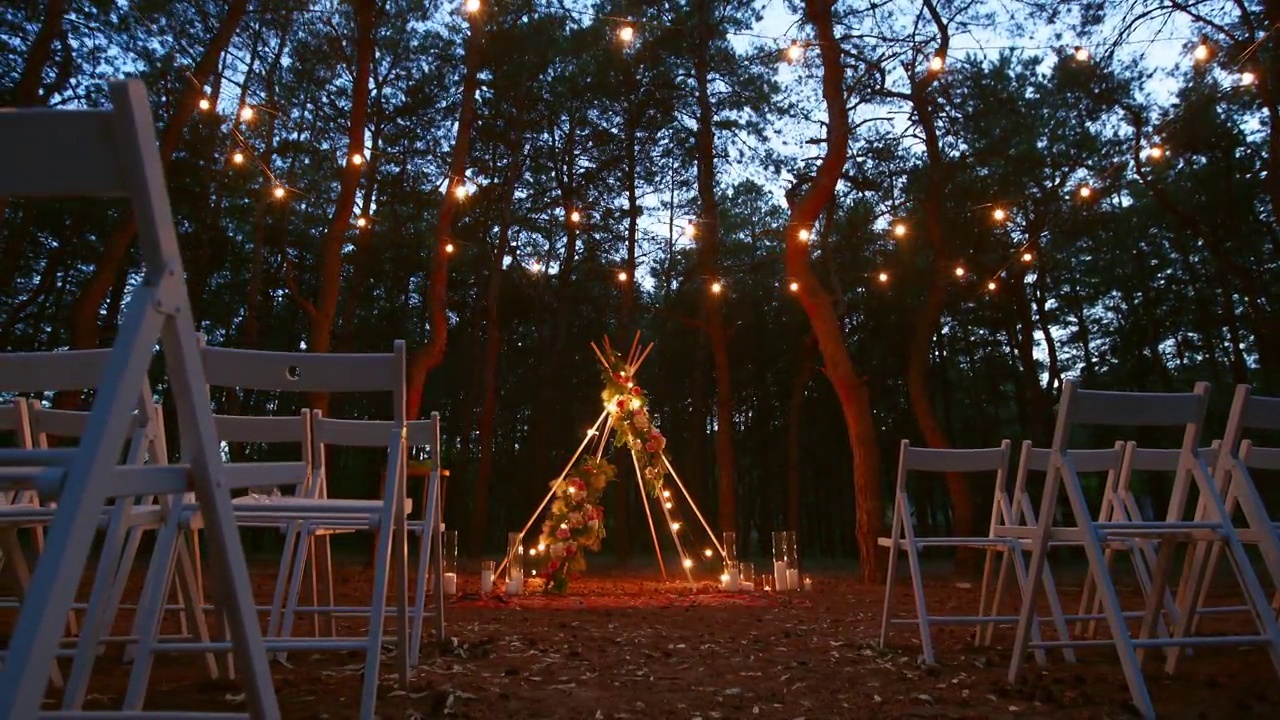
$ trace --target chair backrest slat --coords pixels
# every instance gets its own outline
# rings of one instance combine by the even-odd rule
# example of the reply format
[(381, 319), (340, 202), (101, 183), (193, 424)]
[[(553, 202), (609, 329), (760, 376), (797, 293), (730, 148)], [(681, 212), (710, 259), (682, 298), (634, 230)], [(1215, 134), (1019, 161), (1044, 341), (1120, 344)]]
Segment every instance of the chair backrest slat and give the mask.
[[(1088, 473), (1108, 472), (1119, 468), (1123, 459), (1123, 452), (1120, 446), (1114, 448), (1086, 449), (1079, 449), (1069, 450), (1067, 454), (1077, 472)], [(1032, 448), (1027, 451), (1027, 470), (1039, 472), (1046, 472), (1053, 452), (1046, 448)]]
[(215, 433), (220, 441), (231, 443), (298, 443), (305, 447), (308, 443), (308, 411), (304, 410), (298, 415), (290, 416), (238, 416), (214, 415)]
[(79, 438), (83, 436), (90, 416), (88, 412), (61, 410), (41, 407), (33, 401), (30, 414), (33, 433), (62, 438)]
[(0, 137), (21, 138), (20, 142), (5, 143), (5, 158), (0, 164), (0, 197), (124, 197), (127, 193), (115, 142), (113, 112), (106, 110), (0, 109)]
[(910, 471), (931, 472), (948, 472), (971, 473), (995, 471), (1008, 464), (1008, 452), (1006, 448), (956, 449), (941, 449), (907, 446), (903, 458), (905, 469)]
[[(1203, 418), (1204, 398), (1200, 393), (1162, 393), (1097, 391), (1076, 389), (1071, 394), (1068, 418), (1070, 423), (1080, 425), (1128, 426), (1145, 427), (1176, 426), (1199, 422)], [(1068, 391), (1069, 383), (1064, 389), (1064, 396)]]
[(1280, 470), (1280, 448), (1260, 447), (1254, 446), (1250, 440), (1245, 440), (1241, 445), (1239, 456), (1242, 463), (1249, 468), (1263, 470)]
[(44, 352), (0, 353), (0, 392), (38, 392), (80, 390), (96, 388), (101, 381), (112, 349), (92, 349)]
[(1242, 421), (1245, 427), (1266, 430), (1280, 430), (1280, 398), (1270, 397), (1262, 397), (1250, 395), (1244, 411)]
[[(230, 387), (261, 390), (311, 392), (367, 392), (390, 391), (398, 369), (403, 367), (394, 353), (349, 354), (258, 351), (205, 346), (202, 350), (208, 383), (212, 386)], [(403, 383), (403, 370), (399, 369), (399, 378)]]

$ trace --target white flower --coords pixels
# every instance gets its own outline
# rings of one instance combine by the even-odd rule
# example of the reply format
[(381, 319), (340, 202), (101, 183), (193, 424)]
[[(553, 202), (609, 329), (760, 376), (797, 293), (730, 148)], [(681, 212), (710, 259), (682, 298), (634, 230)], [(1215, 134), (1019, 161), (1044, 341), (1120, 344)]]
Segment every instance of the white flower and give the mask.
[(551, 557), (556, 558), (560, 558), (564, 556), (565, 552), (565, 546), (563, 542), (558, 542), (551, 545), (550, 548)]

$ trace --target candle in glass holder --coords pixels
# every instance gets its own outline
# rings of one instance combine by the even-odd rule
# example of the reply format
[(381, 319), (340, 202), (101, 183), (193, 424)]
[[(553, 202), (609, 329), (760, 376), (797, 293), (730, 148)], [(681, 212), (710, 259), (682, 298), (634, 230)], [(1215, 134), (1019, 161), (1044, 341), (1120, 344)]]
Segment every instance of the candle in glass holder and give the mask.
[(739, 580), (739, 590), (742, 592), (753, 592), (755, 589), (754, 565), (749, 562), (738, 562)]
[(812, 578), (806, 577), (803, 582), (803, 586), (805, 591), (812, 591), (813, 587), (813, 583)]
[(458, 535), (457, 531), (444, 530), (442, 524), (442, 557), (443, 571), (442, 578), (444, 594), (448, 596), (456, 595), (457, 590), (457, 569)]
[(523, 586), (523, 572), (509, 572), (506, 590), (506, 594), (511, 595), (518, 595), (522, 594)]
[(786, 531), (774, 531), (773, 536), (774, 582), (774, 587), (779, 591), (784, 591), (788, 589), (788, 554), (787, 545), (788, 537)]
[(798, 591), (801, 587), (798, 569), (788, 567), (786, 571), (787, 577), (787, 590), (794, 591)]
[(788, 585), (787, 590), (792, 591), (797, 591), (801, 590), (798, 555), (798, 545), (796, 531), (786, 531), (785, 551), (788, 575)]
[(722, 576), (722, 590), (729, 592), (739, 592), (740, 579), (738, 563), (734, 562), (725, 562), (725, 570)]
[(446, 596), (451, 596), (457, 594), (457, 577), (456, 573), (443, 573), (443, 591)]
[(495, 562), (492, 560), (486, 560), (481, 562), (480, 580), (481, 588), (481, 593), (486, 595), (492, 592), (495, 568)]

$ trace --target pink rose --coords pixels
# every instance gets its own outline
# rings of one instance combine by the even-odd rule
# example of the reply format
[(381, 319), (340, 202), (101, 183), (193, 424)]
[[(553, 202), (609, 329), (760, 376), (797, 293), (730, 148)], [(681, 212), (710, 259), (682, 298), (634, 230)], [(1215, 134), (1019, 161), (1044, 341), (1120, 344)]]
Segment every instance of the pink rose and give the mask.
[(571, 534), (569, 529), (566, 527), (561, 527), (556, 531), (556, 536), (561, 539), (565, 539), (569, 538)]
[(566, 544), (565, 553), (566, 557), (571, 557), (576, 554), (577, 548), (577, 544), (572, 542)]
[(651, 454), (657, 452), (658, 448), (657, 444), (653, 441), (649, 441), (645, 446), (646, 451)]
[(548, 571), (554, 573), (560, 566), (560, 562), (554, 559), (549, 562), (548, 567)]

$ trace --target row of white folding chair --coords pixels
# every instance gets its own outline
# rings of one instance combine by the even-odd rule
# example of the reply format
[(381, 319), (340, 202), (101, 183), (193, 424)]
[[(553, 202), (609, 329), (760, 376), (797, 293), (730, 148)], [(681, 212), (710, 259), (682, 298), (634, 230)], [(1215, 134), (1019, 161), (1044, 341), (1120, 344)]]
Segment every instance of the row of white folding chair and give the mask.
[[(166, 497), (193, 490), (208, 521), (214, 588), (228, 621), (236, 657), (246, 670), (244, 715), (266, 720), (280, 717), (259, 629), (253, 619), (250, 582), (222, 474), (207, 399), (202, 399), (203, 381), (183, 267), (145, 86), (135, 79), (109, 83), (110, 109), (24, 109), (0, 111), (0, 139), (9, 156), (0, 165), (0, 197), (27, 199), (62, 198), (124, 198), (135, 222), (143, 267), (142, 280), (131, 288), (105, 369), (93, 378), (95, 394), (84, 436), (77, 448), (39, 449), (0, 449), (0, 482), (9, 487), (38, 490), (42, 498), (59, 503), (8, 645), (9, 653), (0, 674), (0, 717), (38, 718), (61, 637), (89, 556), (104, 507), (117, 497), (158, 495)], [(119, 465), (120, 458), (133, 429), (130, 419), (159, 339), (188, 463), (177, 465)], [(64, 379), (53, 377), (38, 390), (51, 390)]]
[[(387, 449), (387, 473), (380, 499), (374, 501), (285, 496), (234, 502), (237, 523), (283, 525), (299, 537), (305, 524), (342, 523), (344, 527), (376, 533), (375, 572), (367, 634), (362, 638), (293, 638), (276, 633), (265, 641), (267, 649), (274, 652), (302, 649), (339, 651), (363, 650), (366, 658), (360, 717), (371, 720), (375, 707), (389, 587), (388, 572), (397, 571), (397, 664), (402, 685), (408, 682), (411, 632), (408, 608), (405, 467), (407, 459), (407, 431), (404, 419), (405, 343), (397, 341), (392, 353), (326, 354), (255, 351), (203, 346), (200, 350), (207, 383), (211, 386), (269, 392), (329, 393), (356, 392), (390, 393), (393, 419), (382, 427), (383, 435), (378, 445)], [(162, 531), (155, 555), (149, 574), (148, 592), (139, 615), (146, 618), (139, 629), (139, 658), (134, 667), (124, 705), (126, 711), (140, 709), (147, 687), (152, 650), (190, 652), (225, 649), (225, 643), (161, 643), (158, 634), (159, 611), (167, 592), (171, 553), (179, 519), (169, 532)], [(305, 459), (294, 462), (230, 463), (225, 466), (224, 482), (228, 487), (244, 489), (283, 485), (306, 485), (311, 471)], [(308, 423), (303, 415), (296, 422)]]
[[(976, 625), (975, 642), (980, 645), (990, 645), (996, 625), (1012, 625), (1018, 617), (999, 614), (1010, 570), (1014, 571), (1020, 591), (1025, 574), (1025, 561), (1021, 554), (1037, 521), (1027, 486), (1030, 472), (1046, 472), (1050, 451), (1033, 448), (1029, 441), (1022, 444), (1016, 480), (1011, 494), (1007, 486), (1008, 440), (998, 448), (978, 449), (941, 449), (913, 448), (904, 440), (901, 447), (891, 538), (880, 538), (879, 544), (890, 548), (889, 572), (881, 628), (881, 645), (885, 642), (889, 623), (918, 623), (924, 659), (929, 663), (935, 662), (930, 627), (936, 623)], [(957, 473), (982, 473), (993, 477), (990, 523), (986, 534), (974, 537), (917, 537), (914, 532), (908, 482), (910, 472)], [(977, 615), (943, 616), (929, 615), (919, 557), (920, 549), (942, 547), (986, 550)], [(1128, 484), (1120, 479), (1126, 456), (1122, 442), (1111, 449), (1072, 451), (1073, 457), (1081, 471), (1106, 474), (1107, 495)], [(915, 618), (893, 619), (889, 611), (899, 549), (907, 553), (916, 610)], [(1096, 618), (1097, 614), (1085, 614), (1084, 604), (1076, 616), (1064, 613), (1052, 573), (1045, 572), (1042, 579), (1050, 609), (1049, 616), (1040, 620), (1052, 623), (1060, 640), (1068, 637), (1067, 622)], [(1064, 659), (1074, 663), (1074, 654), (1070, 647), (1063, 647)], [(1043, 649), (1036, 648), (1037, 661), (1044, 663)], [(1030, 630), (1039, 637), (1038, 622)], [(995, 571), (995, 557), (1000, 559), (999, 570)], [(1103, 512), (1111, 512), (1104, 500)], [(1142, 578), (1142, 565), (1136, 566)]]
[[(75, 609), (84, 610), (87, 622), (111, 625), (129, 577), (128, 557), (140, 541), (143, 533), (159, 528), (161, 513), (153, 498), (123, 497), (103, 507), (97, 521), (99, 531), (105, 533), (88, 604), (74, 604), (68, 619), (69, 635), (79, 632)], [(109, 350), (0, 353), (0, 389), (7, 392), (80, 391), (92, 389), (105, 366)], [(90, 415), (86, 412), (45, 408), (38, 400), (18, 397), (4, 407), (4, 428), (13, 432), (20, 446), (49, 451), (50, 439), (79, 440), (84, 434)], [(37, 557), (43, 548), (43, 533), (56, 514), (56, 503), (41, 503), (34, 489), (23, 489), (10, 494), (11, 503), (0, 507), (0, 535), (5, 541), (4, 552), (23, 596), (30, 582), (29, 568), (16, 531), (31, 530)], [(124, 460), (126, 465), (163, 464), (167, 463), (161, 410), (152, 404), (148, 385), (143, 387), (132, 419), (133, 431)], [(55, 666), (52, 678), (56, 685), (61, 685), (61, 671)], [(189, 609), (180, 617), (185, 634), (190, 614)], [(99, 634), (98, 642), (128, 640)], [(57, 652), (60, 657), (72, 656), (73, 650), (66, 648)], [(181, 588), (190, 592), (190, 584)], [(10, 606), (20, 606), (20, 599)]]
[[(1074, 380), (1064, 384), (1039, 517), (1046, 520), (1035, 527), (1030, 544), (1031, 556), (1010, 669), (1011, 682), (1019, 674), (1026, 649), (1106, 644), (1115, 646), (1135, 705), (1144, 718), (1155, 714), (1141, 669), (1141, 649), (1220, 645), (1260, 645), (1267, 649), (1273, 662), (1280, 670), (1280, 631), (1241, 543), (1199, 447), (1208, 397), (1208, 385), (1200, 382), (1192, 393), (1124, 393), (1080, 390)], [(1178, 463), (1165, 520), (1155, 520), (1127, 517), (1099, 520), (1089, 509), (1071, 451), (1072, 430), (1081, 426), (1105, 426), (1135, 428), (1183, 428)], [(1167, 618), (1173, 629), (1169, 637), (1156, 637), (1179, 542), (1194, 544), (1205, 541), (1221, 542), (1228, 553), (1258, 629), (1258, 635), (1189, 638), (1190, 592), (1179, 598), (1176, 616)], [(1109, 640), (1065, 639), (1048, 643), (1035, 641), (1036, 607), (1051, 545), (1064, 542), (1078, 544), (1084, 549), (1110, 635)], [(1109, 543), (1159, 539), (1141, 626), (1136, 636), (1130, 631), (1104, 552)], [(1060, 491), (1065, 492), (1075, 524), (1067, 527), (1054, 522)], [(1184, 520), (1194, 484), (1206, 510), (1193, 520)], [(1218, 457), (1220, 467), (1229, 449), (1224, 445)]]

